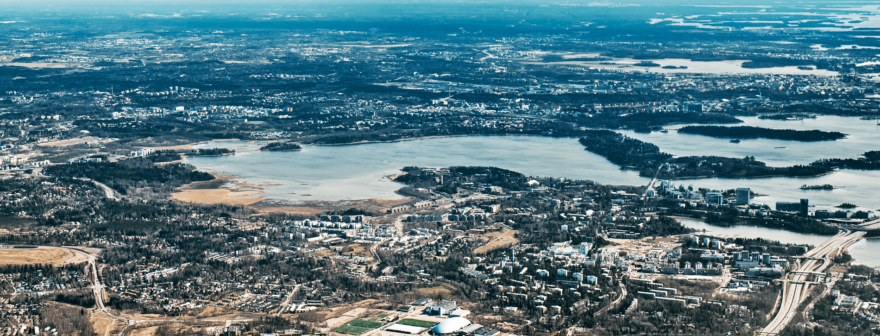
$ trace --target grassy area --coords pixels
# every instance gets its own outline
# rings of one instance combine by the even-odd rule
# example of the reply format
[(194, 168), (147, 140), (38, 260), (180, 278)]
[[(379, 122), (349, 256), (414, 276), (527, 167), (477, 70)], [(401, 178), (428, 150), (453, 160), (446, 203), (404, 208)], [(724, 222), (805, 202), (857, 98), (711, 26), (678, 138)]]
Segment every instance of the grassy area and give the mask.
[(518, 231), (514, 230), (510, 230), (508, 227), (504, 226), (501, 232), (492, 232), (484, 234), (483, 236), (490, 239), (491, 241), (485, 245), (478, 248), (473, 252), (476, 254), (483, 254), (495, 249), (500, 248), (507, 246), (516, 244), (519, 242), (518, 239), (514, 238)]
[(351, 334), (359, 335), (371, 330), (373, 329), (371, 328), (367, 328), (352, 326), (351, 326), (347, 324), (342, 326), (335, 329), (336, 332)]
[(338, 332), (343, 333), (359, 335), (369, 331), (383, 326), (383, 323), (361, 320), (362, 319), (357, 319), (347, 323), (342, 326), (335, 329), (334, 330)]
[(421, 288), (417, 289), (416, 291), (419, 296), (428, 297), (433, 297), (439, 294), (444, 296), (448, 296), (454, 292), (455, 288), (445, 284), (433, 287)]
[(431, 328), (438, 324), (437, 322), (426, 321), (410, 319), (404, 319), (397, 322), (399, 324), (411, 326), (413, 326), (425, 328)]
[(368, 321), (357, 319), (346, 324), (348, 325), (373, 329), (375, 329), (383, 326), (385, 324), (378, 322)]

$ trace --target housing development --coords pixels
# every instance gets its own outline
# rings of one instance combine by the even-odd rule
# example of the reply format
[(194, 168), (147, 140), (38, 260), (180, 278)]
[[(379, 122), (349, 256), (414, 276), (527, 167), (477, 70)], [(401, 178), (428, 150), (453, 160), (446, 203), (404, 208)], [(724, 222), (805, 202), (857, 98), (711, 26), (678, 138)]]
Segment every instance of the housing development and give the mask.
[(644, 335), (875, 335), (880, 333), (880, 197), (880, 24), (880, 6), (858, 2), (701, 3), (605, 2), (548, 3), (342, 2), (325, 3), (8, 4), (0, 15), (0, 129), (0, 335)]

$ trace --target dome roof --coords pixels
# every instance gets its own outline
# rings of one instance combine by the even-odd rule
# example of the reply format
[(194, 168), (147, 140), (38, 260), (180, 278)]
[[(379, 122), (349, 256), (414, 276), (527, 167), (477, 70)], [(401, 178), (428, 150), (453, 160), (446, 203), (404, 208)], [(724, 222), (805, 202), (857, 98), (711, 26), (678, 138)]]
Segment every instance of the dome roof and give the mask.
[(449, 334), (459, 330), (468, 325), (472, 323), (465, 318), (461, 317), (453, 317), (442, 322), (435, 326), (432, 330), (434, 333), (441, 334)]

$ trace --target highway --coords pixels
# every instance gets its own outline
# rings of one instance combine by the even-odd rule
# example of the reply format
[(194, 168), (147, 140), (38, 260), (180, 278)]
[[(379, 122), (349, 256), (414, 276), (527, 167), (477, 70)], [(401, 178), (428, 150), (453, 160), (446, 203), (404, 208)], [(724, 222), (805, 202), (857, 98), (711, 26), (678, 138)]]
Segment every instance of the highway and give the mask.
[(777, 334), (784, 329), (797, 313), (798, 308), (808, 295), (813, 284), (808, 280), (815, 275), (808, 272), (823, 272), (832, 265), (832, 258), (863, 238), (866, 232), (860, 231), (854, 232), (842, 231), (835, 236), (828, 240), (818, 247), (804, 255), (803, 261), (797, 269), (789, 274), (783, 285), (783, 296), (781, 305), (775, 317), (763, 330), (762, 334)]
[(116, 196), (116, 192), (113, 189), (102, 183), (88, 178), (76, 178), (74, 179), (91, 182), (101, 189), (105, 194), (105, 197), (109, 199), (117, 200), (118, 201), (120, 199)]
[(880, 219), (872, 221), (866, 222), (860, 225), (859, 226), (860, 229), (869, 230), (880, 230)]

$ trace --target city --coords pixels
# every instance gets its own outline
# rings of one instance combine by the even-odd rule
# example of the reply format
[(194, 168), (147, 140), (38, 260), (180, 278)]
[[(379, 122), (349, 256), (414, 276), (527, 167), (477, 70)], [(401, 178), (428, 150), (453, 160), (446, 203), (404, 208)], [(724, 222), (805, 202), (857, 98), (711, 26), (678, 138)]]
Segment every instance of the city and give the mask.
[(5, 4), (0, 20), (0, 150), (0, 335), (624, 335), (633, 334), (736, 335), (875, 335), (880, 333), (880, 198), (875, 197), (880, 181), (880, 6), (855, 2), (706, 4), (694, 2), (571, 3), (333, 2), (328, 3), (110, 4)]

